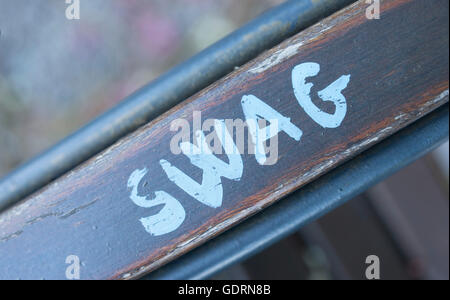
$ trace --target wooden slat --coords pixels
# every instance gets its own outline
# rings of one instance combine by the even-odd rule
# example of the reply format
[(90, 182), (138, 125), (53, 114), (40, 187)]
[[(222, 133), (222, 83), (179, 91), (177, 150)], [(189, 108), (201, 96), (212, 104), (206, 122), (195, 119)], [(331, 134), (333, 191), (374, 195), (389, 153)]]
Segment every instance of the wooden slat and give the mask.
[[(381, 5), (381, 20), (367, 20), (365, 1), (360, 1), (282, 43), (176, 107), (17, 205), (0, 215), (0, 278), (65, 278), (67, 256), (76, 255), (81, 259), (81, 279), (126, 279), (139, 277), (184, 253), (305, 184), (448, 101), (448, 0), (384, 0)], [(170, 130), (171, 121), (182, 118), (192, 122), (193, 111), (201, 111), (203, 119), (245, 119), (241, 103), (245, 95), (253, 95), (290, 120), (303, 134), (298, 141), (284, 132), (278, 135), (278, 161), (272, 165), (260, 165), (253, 155), (245, 153), (241, 156), (243, 167), (242, 177), (231, 180), (222, 176), (218, 190), (223, 189), (223, 197), (217, 197), (217, 188), (211, 197), (223, 200), (215, 208), (201, 203), (180, 188), (162, 168), (161, 160), (168, 161), (198, 182), (202, 181), (202, 170), (192, 164), (184, 154), (172, 154), (169, 145), (176, 132)], [(306, 79), (315, 85), (311, 90), (312, 101), (325, 112), (333, 113), (336, 107), (330, 102), (322, 102), (316, 93), (344, 75), (350, 80), (341, 95), (346, 99), (347, 110), (342, 123), (334, 128), (323, 127), (299, 105), (293, 88), (292, 77), (293, 69), (306, 63), (317, 63), (321, 69), (317, 76)], [(159, 213), (162, 205), (149, 208), (138, 207), (130, 198), (132, 191), (127, 184), (132, 173), (145, 168), (149, 169), (139, 187), (139, 196), (155, 197), (155, 191), (166, 191), (180, 204), (186, 217), (177, 229), (162, 235), (151, 235), (139, 220)]]

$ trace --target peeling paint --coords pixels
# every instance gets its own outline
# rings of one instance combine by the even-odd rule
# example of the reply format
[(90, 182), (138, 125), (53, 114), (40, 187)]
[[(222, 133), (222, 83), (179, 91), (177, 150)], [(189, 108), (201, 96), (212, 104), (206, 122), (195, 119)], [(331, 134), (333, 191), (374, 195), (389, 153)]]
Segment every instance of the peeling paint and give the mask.
[(299, 43), (289, 46), (285, 49), (281, 49), (274, 53), (274, 54), (263, 61), (256, 66), (248, 70), (248, 72), (255, 74), (261, 73), (283, 62), (298, 53), (298, 49), (303, 45), (303, 42), (299, 42)]

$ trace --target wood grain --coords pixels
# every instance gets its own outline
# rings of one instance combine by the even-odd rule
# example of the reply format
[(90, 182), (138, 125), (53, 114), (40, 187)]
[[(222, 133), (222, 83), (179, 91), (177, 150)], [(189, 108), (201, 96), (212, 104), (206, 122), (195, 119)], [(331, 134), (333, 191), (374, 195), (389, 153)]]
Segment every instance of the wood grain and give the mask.
[[(65, 260), (68, 255), (77, 255), (81, 260), (81, 279), (126, 279), (137, 278), (188, 251), (309, 182), (448, 101), (448, 0), (384, 0), (381, 6), (381, 20), (367, 20), (364, 13), (368, 5), (361, 1), (337, 13), (268, 51), (115, 144), (103, 152), (0, 215), (0, 278), (9, 279), (64, 279), (66, 268)], [(170, 131), (170, 122), (181, 117), (192, 122), (192, 111), (202, 111), (202, 119), (244, 119), (240, 101), (244, 94), (256, 96), (285, 116), (304, 132), (301, 141), (295, 141), (284, 133), (279, 133), (279, 161), (273, 166), (260, 166), (252, 155), (242, 154), (244, 169), (240, 182), (223, 179), (223, 205), (218, 208), (210, 208), (192, 198), (168, 179), (159, 163), (160, 159), (166, 159), (200, 182), (202, 173), (183, 155), (175, 155), (170, 152), (169, 143), (175, 132)], [(343, 74), (351, 74), (351, 80), (343, 93), (347, 99), (348, 109), (345, 119), (338, 128), (323, 128), (313, 121), (298, 104), (292, 88), (291, 73), (294, 66), (306, 62), (318, 62), (322, 70), (314, 79), (313, 95)], [(166, 191), (181, 202), (186, 212), (186, 219), (178, 229), (166, 235), (153, 236), (146, 232), (138, 219), (157, 213), (159, 209), (145, 209), (137, 206), (129, 199), (128, 178), (133, 171), (145, 167), (152, 171), (144, 177), (146, 184), (139, 187), (141, 194), (151, 194), (158, 190)], [(315, 99), (315, 103), (331, 113), (332, 108)]]

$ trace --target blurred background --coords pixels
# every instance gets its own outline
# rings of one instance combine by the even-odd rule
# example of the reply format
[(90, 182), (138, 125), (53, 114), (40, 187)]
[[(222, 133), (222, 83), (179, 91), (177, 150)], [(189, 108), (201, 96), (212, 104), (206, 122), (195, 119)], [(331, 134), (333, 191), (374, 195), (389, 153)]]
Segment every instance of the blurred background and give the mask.
[(44, 150), (111, 107), (140, 87), (149, 82), (173, 66), (185, 60), (271, 7), (282, 2), (281, 0), (170, 0), (80, 0), (80, 20), (67, 20), (65, 13), (67, 5), (64, 0), (0, 0), (0, 177), (19, 164)]
[[(81, 20), (67, 20), (65, 15), (66, 5), (64, 0), (0, 0), (0, 177), (58, 141), (116, 104), (123, 98), (169, 69), (218, 40), (282, 0), (81, 0)], [(449, 279), (448, 143), (429, 155), (331, 213), (263, 252), (218, 274), (217, 279), (363, 279), (366, 256), (373, 254), (380, 256), (383, 279)]]

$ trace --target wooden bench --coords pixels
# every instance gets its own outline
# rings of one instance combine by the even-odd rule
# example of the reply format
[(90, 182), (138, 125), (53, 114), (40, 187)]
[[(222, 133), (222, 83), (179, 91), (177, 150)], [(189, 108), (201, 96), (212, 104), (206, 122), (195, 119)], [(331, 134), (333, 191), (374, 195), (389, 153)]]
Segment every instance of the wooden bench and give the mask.
[[(74, 255), (81, 259), (81, 279), (129, 279), (141, 277), (186, 253), (340, 165), (448, 102), (448, 25), (448, 0), (385, 0), (380, 21), (366, 19), (366, 1), (358, 1), (279, 44), (145, 125), (24, 200), (0, 214), (0, 278), (65, 278), (66, 257)], [(235, 150), (237, 134), (228, 129), (226, 119), (244, 121), (266, 119), (270, 124), (263, 130), (251, 124), (245, 129), (245, 148), (237, 153), (233, 151), (215, 155), (200, 147), (208, 135), (225, 148)], [(269, 137), (274, 137), (266, 148), (277, 146), (275, 160), (268, 163), (270, 153), (260, 152), (258, 146)], [(188, 124), (191, 140), (174, 143), (180, 124)], [(212, 119), (208, 127), (197, 118), (200, 112), (202, 120)], [(171, 146), (181, 146), (177, 154)], [(193, 149), (199, 148), (200, 152), (188, 152)]]

